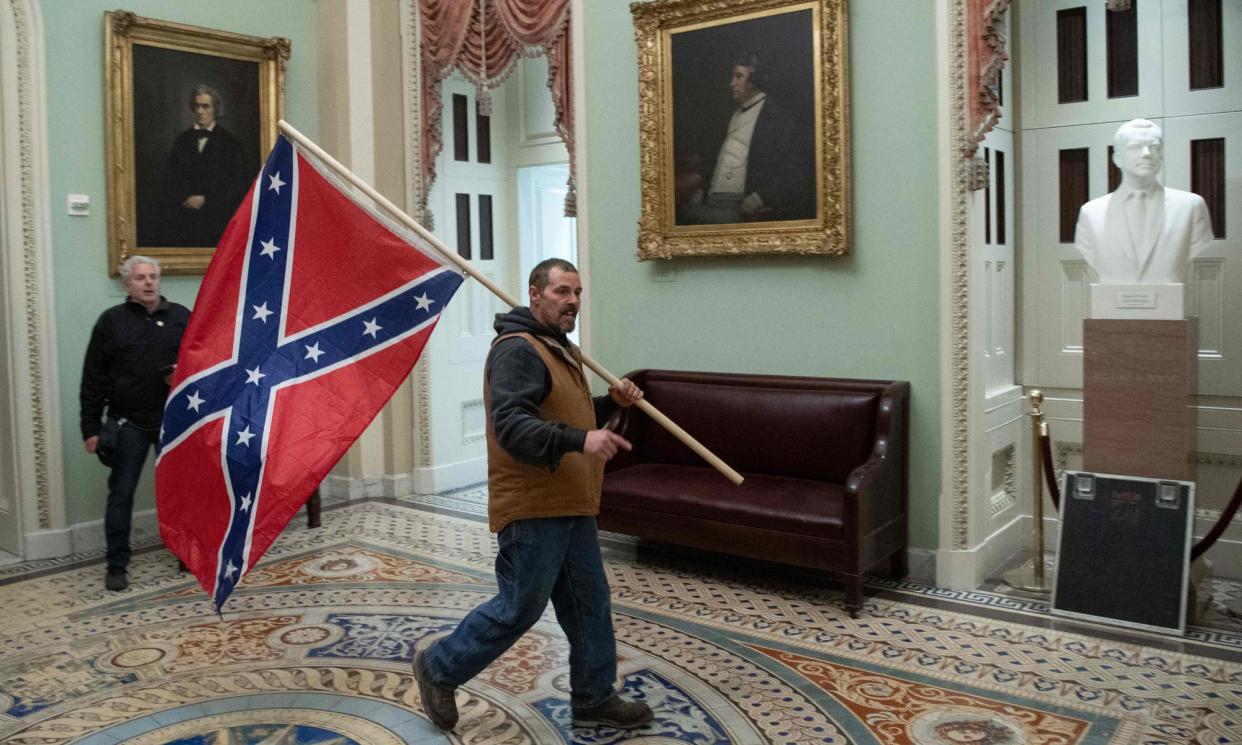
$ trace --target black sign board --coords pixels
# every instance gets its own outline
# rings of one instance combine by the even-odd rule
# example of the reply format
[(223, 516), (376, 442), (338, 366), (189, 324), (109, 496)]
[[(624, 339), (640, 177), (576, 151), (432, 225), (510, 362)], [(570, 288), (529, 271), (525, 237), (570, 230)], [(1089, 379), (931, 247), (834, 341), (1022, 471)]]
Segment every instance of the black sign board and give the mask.
[(1055, 614), (1157, 631), (1184, 633), (1189, 561), (1194, 511), (1194, 483), (1073, 471), (1065, 472), (1052, 608)]

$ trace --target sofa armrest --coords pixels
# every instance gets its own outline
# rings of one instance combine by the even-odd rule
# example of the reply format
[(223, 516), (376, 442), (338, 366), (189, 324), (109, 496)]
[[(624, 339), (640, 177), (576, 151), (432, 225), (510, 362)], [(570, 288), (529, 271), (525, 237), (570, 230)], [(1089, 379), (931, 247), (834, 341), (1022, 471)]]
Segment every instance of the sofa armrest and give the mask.
[[(604, 425), (604, 427), (618, 434), (630, 442), (633, 447), (632, 451), (621, 450), (605, 464), (605, 473), (618, 470), (644, 462), (641, 452), (640, 420), (648, 417), (636, 406), (618, 408)], [(641, 388), (645, 385), (645, 370), (628, 372), (624, 377), (628, 378)]]
[(852, 471), (846, 482), (847, 510), (857, 515), (859, 535), (865, 535), (888, 522), (905, 516), (908, 511), (908, 431), (909, 383), (896, 381), (885, 390), (877, 407), (876, 435), (872, 452), (867, 460)]

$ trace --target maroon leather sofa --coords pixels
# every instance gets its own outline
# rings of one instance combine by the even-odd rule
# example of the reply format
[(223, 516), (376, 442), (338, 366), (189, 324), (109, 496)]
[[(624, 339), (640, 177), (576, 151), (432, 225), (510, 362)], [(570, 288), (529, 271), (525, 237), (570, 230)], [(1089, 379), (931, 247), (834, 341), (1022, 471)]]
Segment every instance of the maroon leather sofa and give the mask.
[(837, 572), (843, 578), (847, 609), (854, 617), (862, 607), (862, 575), (883, 562), (898, 577), (906, 574), (908, 482), (908, 382), (651, 370), (640, 370), (629, 374), (652, 404), (743, 475), (746, 481), (737, 487), (637, 408), (625, 409), (613, 426), (633, 444), (633, 451), (621, 453), (607, 464), (603, 485), (599, 523), (600, 528), (667, 543)]

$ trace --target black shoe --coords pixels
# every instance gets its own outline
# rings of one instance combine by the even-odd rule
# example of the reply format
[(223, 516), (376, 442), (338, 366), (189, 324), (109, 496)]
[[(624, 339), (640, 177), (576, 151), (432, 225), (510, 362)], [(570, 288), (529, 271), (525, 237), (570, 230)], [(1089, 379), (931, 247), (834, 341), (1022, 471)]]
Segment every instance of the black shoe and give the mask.
[(419, 650), (413, 660), (413, 671), (418, 687), (423, 710), (430, 721), (441, 730), (449, 731), (457, 724), (459, 715), (454, 698), (455, 687), (445, 686), (432, 681), (426, 669), (425, 650)]
[(188, 568), (184, 561), (178, 560), (178, 571), (183, 574), (187, 572)]
[(605, 726), (620, 729), (628, 729), (640, 727), (653, 720), (653, 712), (647, 704), (640, 702), (628, 701), (615, 694), (601, 704), (587, 708), (573, 707), (573, 725), (579, 727), (592, 727)]
[(129, 583), (127, 573), (125, 569), (109, 569), (105, 579), (105, 586), (107, 590), (117, 592), (128, 589)]

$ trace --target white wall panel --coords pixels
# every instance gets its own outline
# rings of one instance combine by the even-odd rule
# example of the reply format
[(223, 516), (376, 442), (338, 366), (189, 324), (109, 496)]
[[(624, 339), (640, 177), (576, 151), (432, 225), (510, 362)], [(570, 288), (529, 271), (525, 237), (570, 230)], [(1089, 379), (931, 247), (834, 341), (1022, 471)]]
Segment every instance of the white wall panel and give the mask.
[(1163, 0), (1164, 56), (1163, 62), (1164, 90), (1164, 116), (1211, 113), (1229, 110), (1242, 110), (1242, 0), (1221, 0), (1222, 22), (1222, 51), (1224, 87), (1190, 91), (1187, 0)]
[[(1139, 95), (1108, 99), (1106, 52), (1106, 8), (1103, 0), (1028, 0), (1020, 4), (1022, 43), (1022, 113), (1024, 129), (1123, 120), (1158, 115), (1161, 109), (1163, 79), (1162, 66), (1161, 0), (1137, 0), (1138, 30)], [(1063, 104), (1058, 103), (1057, 11), (1086, 7), (1087, 35), (1087, 101)]]
[(1162, 180), (1168, 186), (1189, 191), (1191, 184), (1191, 140), (1224, 138), (1226, 166), (1225, 205), (1225, 237), (1214, 240), (1208, 249), (1197, 259), (1191, 272), (1188, 290), (1188, 314), (1200, 317), (1199, 394), (1242, 396), (1242, 113), (1228, 113), (1169, 118), (1164, 121), (1165, 147), (1165, 167)]

